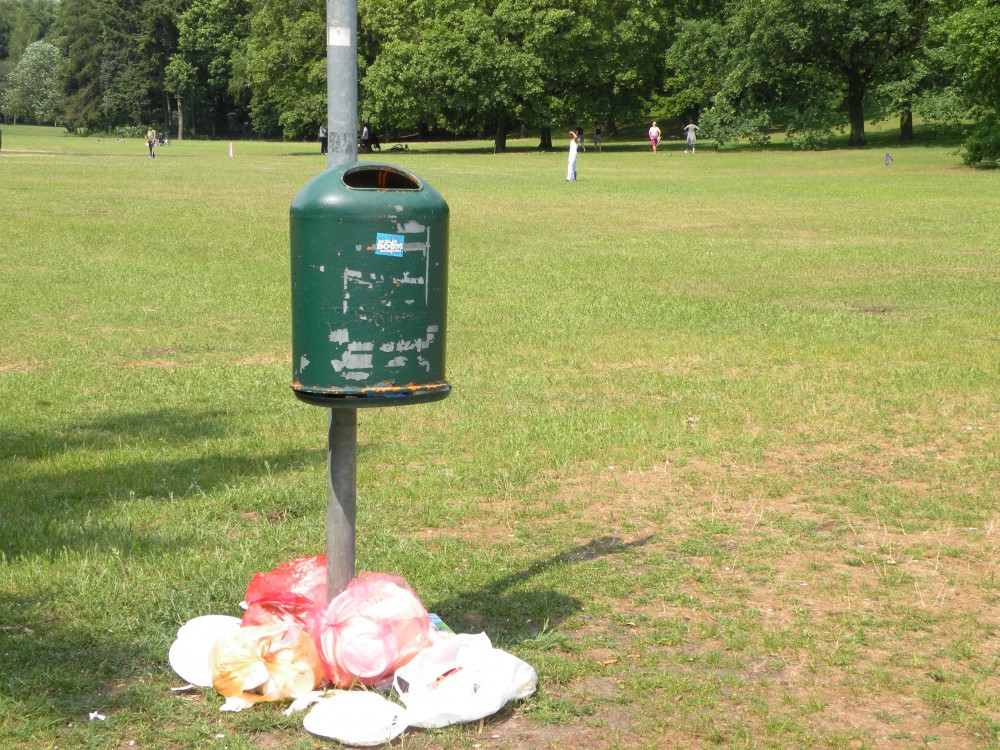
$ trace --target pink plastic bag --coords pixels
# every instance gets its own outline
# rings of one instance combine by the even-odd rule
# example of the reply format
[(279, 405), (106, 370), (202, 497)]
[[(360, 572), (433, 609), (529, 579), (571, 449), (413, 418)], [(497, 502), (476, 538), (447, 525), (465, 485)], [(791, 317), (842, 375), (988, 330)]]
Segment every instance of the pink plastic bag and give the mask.
[(272, 625), (281, 623), (299, 625), (316, 638), (317, 634), (317, 619), (326, 606), (326, 554), (290, 559), (266, 573), (257, 573), (247, 587), (244, 600), (247, 607), (242, 620), (242, 626)]
[(407, 584), (399, 577), (387, 574), (361, 573), (349, 583), (346, 589), (332, 600), (320, 617), (319, 628), (320, 655), (327, 670), (327, 676), (335, 687), (346, 689), (357, 683), (373, 686), (389, 678), (418, 653), (432, 644), (431, 634), (432, 626), (425, 608)]

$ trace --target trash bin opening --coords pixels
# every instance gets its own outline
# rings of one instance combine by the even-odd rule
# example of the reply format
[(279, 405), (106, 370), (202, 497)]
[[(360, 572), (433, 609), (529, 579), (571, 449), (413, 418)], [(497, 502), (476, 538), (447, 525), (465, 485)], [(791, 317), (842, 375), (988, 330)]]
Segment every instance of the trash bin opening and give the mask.
[(348, 188), (357, 189), (402, 190), (419, 190), (423, 188), (416, 178), (404, 172), (385, 166), (369, 166), (365, 165), (348, 170), (343, 176), (343, 182)]

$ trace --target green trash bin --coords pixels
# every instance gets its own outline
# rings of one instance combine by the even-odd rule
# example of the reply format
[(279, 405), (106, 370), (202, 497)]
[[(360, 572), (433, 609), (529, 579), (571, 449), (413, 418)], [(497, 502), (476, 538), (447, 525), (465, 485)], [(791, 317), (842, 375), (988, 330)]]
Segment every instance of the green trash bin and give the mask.
[(310, 181), (293, 200), (290, 208), (293, 389), (298, 398), (315, 406), (351, 408), (421, 403), (443, 399), (451, 389), (445, 378), (447, 282), (448, 206), (438, 192), (414, 174), (388, 164), (354, 163), (331, 168)]

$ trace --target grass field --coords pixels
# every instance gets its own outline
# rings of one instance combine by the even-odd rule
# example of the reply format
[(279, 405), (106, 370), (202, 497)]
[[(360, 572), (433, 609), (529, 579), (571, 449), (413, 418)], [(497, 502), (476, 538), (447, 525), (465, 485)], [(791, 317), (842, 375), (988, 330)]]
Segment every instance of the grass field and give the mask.
[[(578, 184), (565, 183), (566, 150), (541, 154), (516, 139), (511, 154), (492, 155), (483, 143), (419, 144), (382, 159), (412, 170), (435, 186), (451, 206), (448, 375), (455, 391), (439, 404), (359, 411), (357, 568), (397, 572), (457, 631), (480, 632), (537, 667), (539, 692), (478, 726), (405, 734), (401, 747), (604, 750), (615, 748), (1000, 748), (1000, 449), (1000, 171), (964, 169), (952, 146), (933, 143), (811, 153), (701, 149), (692, 158), (674, 141), (654, 157), (638, 140), (580, 154)], [(198, 614), (234, 614), (252, 574), (295, 556), (324, 551), (326, 414), (291, 394), (288, 208), (297, 191), (326, 165), (315, 144), (235, 143), (188, 141), (165, 147), (150, 161), (142, 141), (71, 137), (53, 129), (4, 126), (0, 160), (0, 715), (0, 748), (288, 749), (328, 748), (274, 704), (225, 715), (213, 691), (179, 695), (165, 655), (179, 625)]]

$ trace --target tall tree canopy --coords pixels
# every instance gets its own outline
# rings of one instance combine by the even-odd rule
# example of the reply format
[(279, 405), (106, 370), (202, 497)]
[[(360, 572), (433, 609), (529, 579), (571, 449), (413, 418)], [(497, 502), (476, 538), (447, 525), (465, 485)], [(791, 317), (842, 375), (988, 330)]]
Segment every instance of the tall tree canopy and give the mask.
[(4, 94), (3, 108), (10, 116), (39, 124), (54, 124), (59, 115), (61, 99), (61, 84), (60, 80), (62, 59), (58, 48), (46, 42), (34, 42), (25, 49), (13, 71), (9, 76), (9, 85)]
[(256, 11), (251, 21), (246, 53), (246, 77), (252, 91), (251, 116), (256, 131), (267, 132), (280, 128), (286, 138), (314, 137), (318, 124), (326, 119), (326, 83), (325, 4), (320, 0), (289, 3), (285, 0), (259, 0)]
[(724, 21), (685, 25), (667, 56), (674, 64), (708, 65), (706, 73), (690, 72), (700, 92), (714, 92), (707, 128), (720, 138), (760, 135), (769, 125), (780, 124), (794, 141), (813, 143), (836, 126), (849, 125), (851, 145), (866, 145), (864, 103), (873, 86), (897, 76), (902, 53), (910, 48), (915, 13), (905, 0), (734, 0)]
[(178, 34), (177, 49), (171, 57), (166, 69), (166, 89), (177, 98), (179, 116), (178, 137), (183, 138), (183, 111), (181, 101), (187, 102), (189, 127), (196, 111), (215, 128), (232, 130), (241, 129), (247, 115), (250, 94), (245, 77), (246, 44), (250, 33), (251, 0), (193, 0), (177, 21)]
[(53, 27), (57, 6), (55, 0), (0, 0), (0, 101), (2, 101), (9, 82), (9, 76), (16, 66), (27, 47), (37, 41), (48, 41)]
[(953, 52), (959, 88), (970, 111), (979, 118), (965, 146), (964, 160), (969, 163), (1000, 159), (1000, 4), (994, 0), (972, 0), (962, 3), (942, 20), (941, 32), (949, 49)]
[[(851, 144), (864, 146), (866, 117), (899, 114), (902, 137), (912, 136), (912, 115), (978, 119), (970, 154), (986, 154), (997, 117), (998, 0), (647, 0), (377, 0), (358, 0), (359, 113), (380, 130), (493, 134), (496, 151), (504, 150), (509, 127), (537, 129), (543, 146), (551, 145), (551, 129), (569, 124), (639, 123), (652, 114), (662, 119), (700, 118), (703, 134), (720, 142), (741, 139), (764, 142), (776, 126), (799, 146), (822, 146), (837, 128), (849, 129)], [(52, 14), (58, 14), (59, 42), (68, 62), (63, 104), (68, 127), (105, 127), (153, 122), (206, 134), (241, 132), (297, 138), (313, 138), (326, 113), (325, 0), (0, 0), (0, 89), (26, 45), (50, 34)]]
[(363, 49), (368, 52), (362, 84), (364, 116), (390, 128), (415, 128), (436, 125), (450, 131), (493, 130), (497, 152), (504, 150), (508, 125), (519, 122), (544, 129), (556, 124), (585, 120), (613, 121), (642, 115), (662, 75), (663, 12), (622, 0), (504, 0), (487, 4), (465, 0), (411, 0), (388, 7), (374, 0), (361, 0), (362, 30), (370, 40), (376, 34), (383, 40), (377, 47), (369, 42)]

